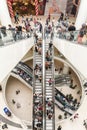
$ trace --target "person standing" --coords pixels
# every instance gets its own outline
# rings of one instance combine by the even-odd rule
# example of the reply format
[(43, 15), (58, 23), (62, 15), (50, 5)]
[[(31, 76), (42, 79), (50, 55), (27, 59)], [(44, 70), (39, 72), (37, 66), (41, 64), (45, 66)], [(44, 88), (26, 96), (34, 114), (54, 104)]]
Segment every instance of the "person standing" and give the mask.
[(51, 78), (48, 80), (49, 86), (51, 86), (53, 82), (53, 80)]
[(19, 13), (17, 11), (15, 15), (14, 16), (14, 20), (16, 21), (14, 21), (17, 25), (19, 21)]
[(73, 6), (71, 11), (71, 15), (73, 15), (75, 17), (77, 13), (78, 7), (80, 0), (73, 0)]
[(57, 129), (57, 130), (61, 130), (63, 128), (59, 125)]

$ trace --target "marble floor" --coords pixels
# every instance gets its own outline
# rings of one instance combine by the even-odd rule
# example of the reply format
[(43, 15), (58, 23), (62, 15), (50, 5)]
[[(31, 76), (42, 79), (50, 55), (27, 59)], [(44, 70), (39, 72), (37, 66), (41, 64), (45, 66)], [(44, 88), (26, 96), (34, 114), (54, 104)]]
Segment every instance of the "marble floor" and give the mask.
[[(12, 112), (16, 115), (19, 119), (29, 121), (27, 122), (32, 122), (32, 117), (31, 119), (32, 115), (32, 90), (25, 85), (20, 81), (17, 79), (13, 77), (10, 77), (7, 84), (6, 89), (6, 97), (7, 103)], [(18, 94), (15, 92), (19, 90), (20, 91)], [(15, 102), (14, 104), (12, 101), (13, 99)]]

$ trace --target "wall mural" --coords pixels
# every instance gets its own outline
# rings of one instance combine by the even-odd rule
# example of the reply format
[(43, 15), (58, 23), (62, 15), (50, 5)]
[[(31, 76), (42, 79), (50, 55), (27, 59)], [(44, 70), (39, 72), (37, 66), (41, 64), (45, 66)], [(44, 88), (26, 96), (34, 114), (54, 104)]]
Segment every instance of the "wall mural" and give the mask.
[(45, 10), (45, 15), (48, 15), (49, 13), (52, 14), (57, 15), (55, 14), (60, 14), (61, 12), (65, 13), (66, 11), (67, 0), (47, 0)]

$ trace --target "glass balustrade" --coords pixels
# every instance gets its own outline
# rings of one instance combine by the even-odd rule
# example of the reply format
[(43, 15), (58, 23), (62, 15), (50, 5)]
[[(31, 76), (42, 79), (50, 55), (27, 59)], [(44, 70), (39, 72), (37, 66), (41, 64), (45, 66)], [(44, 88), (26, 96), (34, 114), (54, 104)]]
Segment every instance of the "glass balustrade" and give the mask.
[[(11, 30), (4, 29), (0, 29), (0, 46), (5, 46), (16, 42), (17, 41), (18, 41), (29, 38), (32, 36), (33, 36), (33, 32), (27, 32), (19, 31), (15, 30), (15, 28)], [(87, 45), (87, 34), (86, 34), (82, 37), (83, 38), (79, 37), (80, 31), (79, 30), (75, 31), (64, 31), (66, 32), (59, 30), (55, 27), (54, 30), (54, 39), (55, 37), (58, 38), (63, 39), (76, 43), (80, 43), (82, 45)]]
[(30, 38), (33, 34), (34, 33), (30, 32), (16, 31), (15, 29), (9, 30), (4, 29), (0, 29), (0, 46), (5, 46), (13, 43), (20, 40)]
[(80, 31), (79, 30), (75, 31), (63, 31), (54, 29), (54, 39), (56, 37), (57, 38), (64, 39), (72, 42), (77, 43), (81, 45), (87, 45), (87, 34), (84, 34), (83, 37), (80, 37)]

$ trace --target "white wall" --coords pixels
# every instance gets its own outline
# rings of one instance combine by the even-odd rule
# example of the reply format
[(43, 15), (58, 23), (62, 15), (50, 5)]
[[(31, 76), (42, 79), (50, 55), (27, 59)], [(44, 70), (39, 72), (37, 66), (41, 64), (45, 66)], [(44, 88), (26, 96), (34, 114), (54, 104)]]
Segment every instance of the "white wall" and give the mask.
[[(31, 38), (29, 39), (20, 41), (8, 46), (2, 47), (0, 49), (0, 82), (3, 81), (3, 80), (8, 74), (17, 64), (29, 50), (32, 46), (33, 46), (34, 42), (33, 38)], [(87, 78), (87, 70), (86, 72), (87, 68), (87, 47), (85, 46), (80, 46), (82, 45), (72, 43), (68, 41), (63, 40), (56, 38), (55, 37), (53, 44), (54, 42), (55, 47), (67, 58), (76, 69), (80, 71), (85, 78)]]
[(53, 44), (54, 42), (55, 47), (59, 49), (59, 50), (69, 61), (76, 69), (80, 71), (85, 78), (87, 78), (87, 47), (85, 46), (79, 45), (77, 42), (77, 44), (69, 42), (70, 41), (63, 40), (56, 38), (55, 37)]
[(77, 30), (79, 30), (84, 22), (85, 24), (87, 20), (87, 0), (81, 0), (78, 13), (76, 20), (76, 21), (75, 25)]
[(0, 0), (0, 17), (1, 25), (8, 27), (9, 24), (13, 25), (12, 24), (12, 23), (9, 12), (7, 4), (7, 0)]
[(6, 46), (0, 48), (0, 82), (3, 81), (3, 80), (8, 74), (17, 64), (29, 50), (32, 46), (33, 46), (34, 42), (33, 38), (31, 38), (17, 42), (14, 43), (14, 44)]

